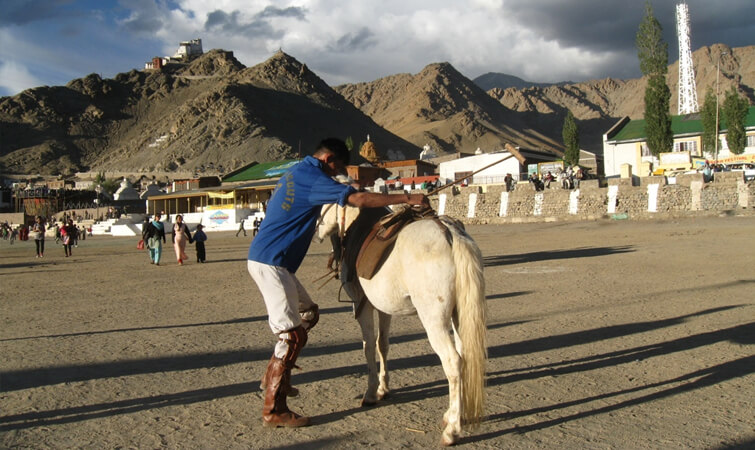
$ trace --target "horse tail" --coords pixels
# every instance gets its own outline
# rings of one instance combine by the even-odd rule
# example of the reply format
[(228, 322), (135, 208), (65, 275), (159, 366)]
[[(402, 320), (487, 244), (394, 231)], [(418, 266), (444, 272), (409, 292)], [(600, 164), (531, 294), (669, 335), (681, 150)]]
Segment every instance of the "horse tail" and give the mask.
[(461, 340), (462, 376), (461, 382), (462, 402), (462, 421), (474, 425), (479, 424), (484, 413), (485, 366), (487, 357), (486, 334), (486, 308), (484, 291), (485, 286), (481, 251), (474, 241), (464, 230), (460, 223), (452, 225), (444, 221), (453, 234), (452, 252), (456, 269), (455, 285), (457, 301), (455, 313), (458, 319), (458, 335)]

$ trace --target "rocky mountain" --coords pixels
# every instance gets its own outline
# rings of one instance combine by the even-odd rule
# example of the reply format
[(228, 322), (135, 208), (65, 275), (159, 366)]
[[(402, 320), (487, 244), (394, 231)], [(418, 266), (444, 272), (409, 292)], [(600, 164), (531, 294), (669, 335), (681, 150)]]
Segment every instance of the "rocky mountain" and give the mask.
[[(524, 88), (493, 88), (487, 92), (447, 63), (430, 64), (417, 74), (398, 74), (369, 82), (330, 87), (298, 60), (280, 52), (261, 64), (247, 68), (235, 59), (231, 51), (213, 50), (185, 65), (170, 65), (160, 71), (131, 71), (106, 80), (94, 74), (57, 87), (40, 87), (0, 99), (0, 172), (62, 174), (80, 170), (155, 171), (199, 171), (211, 165), (227, 171), (253, 161), (266, 162), (308, 153), (323, 136), (351, 137), (358, 146), (369, 136), (382, 157), (399, 154), (414, 158), (425, 143), (446, 152), (501, 149), (505, 143), (561, 154), (561, 128), (568, 108), (578, 120), (581, 148), (602, 154), (602, 135), (622, 117), (640, 118), (643, 114), (644, 79), (623, 80), (607, 79)], [(708, 90), (715, 89), (716, 65), (721, 53), (720, 93), (733, 86), (755, 104), (755, 46), (732, 48), (719, 44), (693, 52), (700, 104)], [(672, 94), (672, 111), (676, 111), (678, 65), (669, 65), (668, 81)]]
[[(490, 150), (507, 141), (523, 147), (539, 148), (559, 153), (562, 149), (561, 132), (566, 111), (571, 110), (579, 123), (581, 148), (602, 155), (602, 135), (622, 117), (642, 118), (644, 109), (645, 79), (618, 80), (609, 78), (579, 83), (560, 83), (524, 88), (511, 87), (503, 89), (497, 87), (487, 91), (488, 96), (498, 101), (499, 105), (493, 105), (480, 95), (481, 88), (496, 83), (528, 83), (523, 80), (503, 74), (486, 74), (472, 82), (446, 64), (432, 64), (416, 75), (403, 74), (386, 77), (372, 82), (336, 86), (336, 90), (383, 127), (417, 145), (428, 143), (440, 149), (469, 151), (477, 147)], [(720, 93), (734, 86), (754, 104), (755, 47), (732, 48), (719, 44), (697, 50), (693, 55), (700, 104), (708, 89), (715, 88), (717, 54), (728, 53), (721, 58)], [(677, 110), (678, 92), (678, 63), (669, 65), (668, 82), (672, 95), (672, 114)]]
[(523, 89), (533, 87), (539, 87), (543, 88), (555, 85), (559, 86), (573, 83), (571, 82), (545, 83), (532, 82), (527, 81), (515, 76), (502, 73), (489, 72), (471, 80), (482, 89), (488, 91), (495, 88), (502, 89), (512, 88)]
[(348, 84), (333, 88), (384, 128), (419, 146), (430, 144), (433, 148), (447, 152), (465, 151), (472, 152), (478, 147), (488, 151), (502, 148), (506, 142), (523, 147), (548, 150), (560, 155), (560, 144), (521, 120), (522, 115), (505, 107), (446, 62), (429, 65), (416, 75), (404, 74), (390, 76), (368, 83)]
[(357, 143), (369, 133), (381, 155), (393, 150), (415, 158), (420, 151), (418, 147), (383, 129), (339, 95), (305, 65), (281, 51), (257, 66), (246, 68), (234, 58), (232, 52), (213, 50), (185, 65), (170, 65), (161, 71), (132, 71), (104, 80), (95, 74), (72, 81), (63, 87), (43, 87), (27, 90), (13, 97), (0, 98), (0, 171), (15, 173), (67, 174), (77, 170), (160, 171), (200, 171), (211, 163), (229, 170), (254, 161), (264, 162), (308, 154), (321, 139), (328, 136), (353, 137)]
[[(492, 89), (488, 93), (508, 109), (521, 113), (525, 122), (555, 139), (560, 141), (560, 133), (567, 109), (571, 110), (578, 122), (581, 146), (589, 151), (602, 152), (602, 135), (622, 117), (627, 116), (633, 119), (642, 118), (644, 111), (644, 93), (647, 79), (618, 80), (607, 78), (606, 79), (541, 88), (537, 87), (522, 89)], [(706, 94), (711, 89), (715, 90), (718, 58), (721, 53), (727, 53), (721, 57), (719, 87), (720, 97), (723, 101), (723, 93), (733, 86), (753, 104), (755, 100), (755, 46), (733, 48), (720, 44), (701, 48), (692, 54), (696, 77), (698, 101), (701, 106)], [(678, 107), (678, 61), (668, 67), (667, 82), (672, 93), (671, 102), (672, 114), (676, 114)]]

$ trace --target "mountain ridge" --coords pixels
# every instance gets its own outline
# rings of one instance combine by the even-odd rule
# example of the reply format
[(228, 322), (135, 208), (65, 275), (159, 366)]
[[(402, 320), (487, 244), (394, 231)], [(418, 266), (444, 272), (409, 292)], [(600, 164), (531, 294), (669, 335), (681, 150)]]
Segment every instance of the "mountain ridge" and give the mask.
[[(33, 88), (11, 97), (0, 97), (0, 172), (15, 173), (69, 174), (81, 170), (156, 171), (202, 171), (210, 165), (230, 170), (254, 161), (265, 162), (305, 155), (325, 136), (351, 137), (358, 145), (369, 135), (381, 156), (398, 154), (414, 159), (425, 143), (442, 152), (472, 152), (478, 147), (486, 151), (500, 150), (506, 144), (550, 152), (557, 158), (562, 154), (561, 130), (566, 110), (572, 110), (578, 122), (581, 148), (601, 154), (603, 133), (623, 117), (642, 118), (645, 79), (622, 80), (607, 78), (579, 83), (561, 83), (523, 88), (494, 88), (486, 91), (446, 62), (431, 63), (416, 74), (395, 74), (369, 82), (330, 86), (294, 57), (280, 51), (258, 64), (247, 68), (230, 51), (215, 49), (184, 65), (170, 65), (160, 71), (130, 71), (105, 80), (94, 74), (70, 81), (66, 86)], [(733, 48), (719, 44), (693, 52), (700, 104), (715, 81), (717, 56), (726, 51), (721, 60), (720, 93), (733, 86), (753, 104), (755, 100), (755, 46)], [(669, 65), (668, 83), (672, 93), (672, 106), (675, 110), (677, 62)]]
[(358, 136), (369, 134), (379, 143), (378, 150), (382, 155), (392, 149), (414, 158), (420, 153), (418, 147), (383, 129), (335, 92), (302, 63), (280, 51), (263, 63), (246, 68), (232, 56), (232, 52), (212, 50), (186, 65), (161, 71), (129, 71), (106, 81), (94, 74), (70, 82), (64, 87), (30, 89), (12, 97), (0, 98), (0, 171), (20, 173), (69, 174), (79, 170), (162, 171), (201, 171), (210, 164), (231, 169), (256, 161), (262, 162), (295, 157), (301, 152), (309, 153), (322, 138), (329, 136)]

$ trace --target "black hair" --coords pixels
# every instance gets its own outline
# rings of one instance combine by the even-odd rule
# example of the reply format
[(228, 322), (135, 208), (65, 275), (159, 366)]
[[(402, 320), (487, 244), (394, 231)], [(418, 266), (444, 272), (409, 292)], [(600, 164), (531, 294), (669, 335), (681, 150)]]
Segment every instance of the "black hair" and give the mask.
[(350, 153), (345, 143), (341, 140), (337, 138), (326, 138), (321, 141), (315, 150), (315, 154), (324, 151), (328, 151), (334, 154), (337, 159), (343, 162), (344, 165), (348, 165), (350, 158)]

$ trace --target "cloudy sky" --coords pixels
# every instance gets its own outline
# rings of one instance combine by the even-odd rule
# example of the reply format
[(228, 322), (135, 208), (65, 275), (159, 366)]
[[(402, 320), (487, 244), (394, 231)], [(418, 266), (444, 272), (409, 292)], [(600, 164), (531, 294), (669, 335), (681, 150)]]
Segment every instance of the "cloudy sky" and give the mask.
[[(107, 78), (140, 67), (154, 56), (173, 55), (180, 41), (201, 37), (204, 49), (220, 48), (231, 51), (247, 67), (264, 61), (280, 49), (304, 63), (331, 85), (371, 80), (398, 73), (416, 73), (429, 63), (447, 61), (471, 79), (488, 72), (502, 72), (537, 82), (576, 81), (608, 77), (629, 78), (639, 77), (635, 43), (636, 30), (644, 14), (644, 0), (280, 0), (2, 0), (0, 11), (0, 95), (13, 95), (24, 89), (41, 85), (63, 85), (72, 79), (96, 72)], [(755, 2), (751, 0), (689, 0), (693, 49), (718, 42), (735, 47), (755, 44)], [(671, 63), (678, 59), (675, 26), (675, 0), (652, 0), (653, 9), (664, 30)]]

